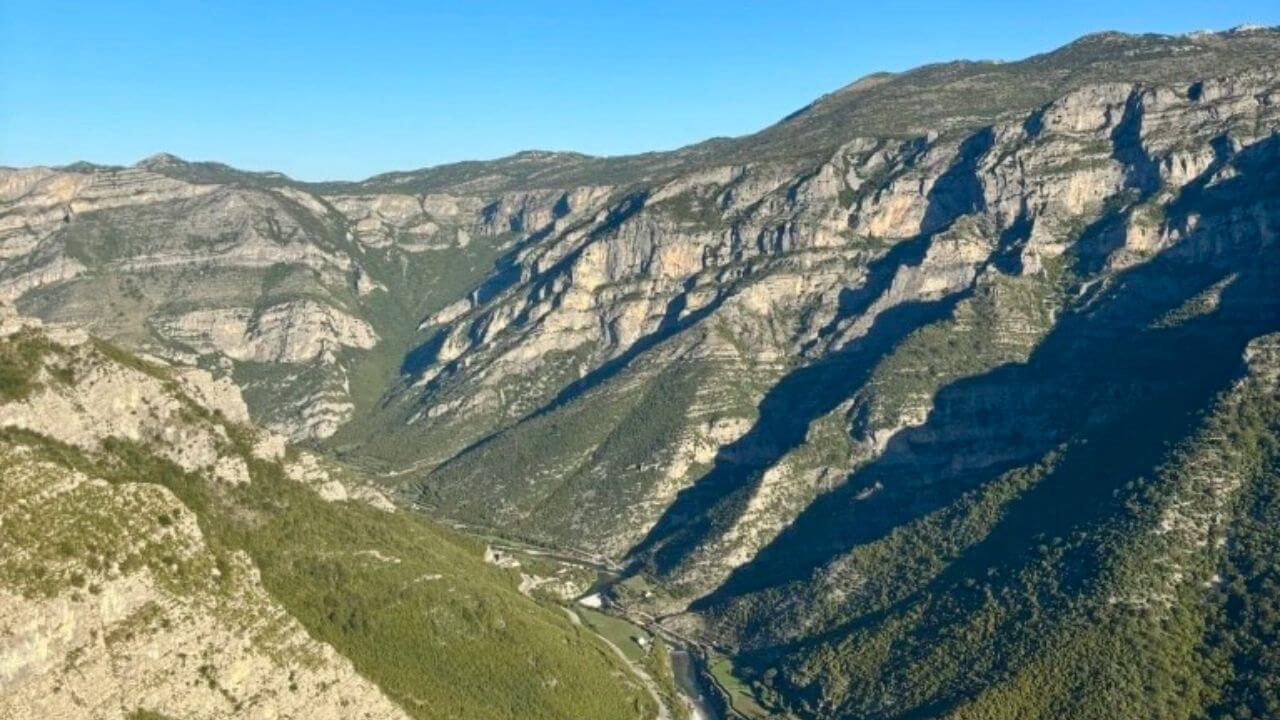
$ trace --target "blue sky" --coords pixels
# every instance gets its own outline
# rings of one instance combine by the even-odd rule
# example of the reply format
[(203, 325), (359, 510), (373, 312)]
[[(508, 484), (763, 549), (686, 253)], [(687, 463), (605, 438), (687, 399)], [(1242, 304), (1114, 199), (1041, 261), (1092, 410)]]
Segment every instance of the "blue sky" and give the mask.
[(274, 169), (308, 180), (361, 178), (378, 172), (502, 155), (528, 148), (619, 154), (671, 148), (714, 136), (750, 133), (863, 74), (958, 58), (1014, 59), (1051, 49), (1085, 33), (1106, 29), (1173, 33), (1253, 22), (1280, 25), (1280, 1), (1211, 2), (1124, 0), (1054, 2), (765, 2), (411, 2), (257, 2), (0, 0), (0, 165), (62, 164), (80, 160), (127, 165), (158, 150), (255, 169)]

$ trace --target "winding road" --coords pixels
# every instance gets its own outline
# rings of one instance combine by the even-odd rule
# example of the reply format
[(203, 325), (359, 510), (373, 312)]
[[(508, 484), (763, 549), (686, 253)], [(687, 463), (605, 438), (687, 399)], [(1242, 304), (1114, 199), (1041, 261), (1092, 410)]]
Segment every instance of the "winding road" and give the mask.
[[(640, 680), (655, 702), (658, 708), (657, 720), (672, 720), (672, 715), (668, 706), (658, 689), (657, 684), (646, 670), (628, 658), (624, 652), (612, 641), (600, 634), (593, 632), (596, 636), (613, 650), (619, 659), (623, 661)], [(586, 627), (577, 613), (569, 607), (561, 607), (575, 625)]]

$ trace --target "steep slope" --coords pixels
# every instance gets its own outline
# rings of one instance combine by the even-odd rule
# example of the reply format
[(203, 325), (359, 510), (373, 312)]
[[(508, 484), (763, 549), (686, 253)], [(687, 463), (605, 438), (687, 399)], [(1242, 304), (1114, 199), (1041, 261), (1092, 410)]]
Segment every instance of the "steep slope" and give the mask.
[(1239, 518), (1270, 510), (1280, 429), (1275, 381), (1275, 334), (1250, 343), (1248, 369), (1197, 417), (1187, 413), (1191, 398), (1153, 397), (1163, 416), (1144, 406), (1080, 435), (1033, 464), (1004, 474), (949, 504), (849, 549), (809, 578), (711, 603), (704, 611), (723, 630), (733, 628), (749, 649), (737, 658), (739, 669), (759, 683), (760, 692), (804, 716), (1005, 718), (1098, 717), (1265, 717), (1275, 713), (1275, 666), (1256, 644), (1275, 631), (1265, 614), (1274, 601), (1259, 582), (1273, 571), (1272, 562), (1255, 555), (1262, 535), (1275, 535)]
[(520, 594), (510, 573), (484, 563), (480, 547), (402, 512), (348, 471), (285, 447), (279, 437), (252, 431), (237, 388), (200, 370), (155, 364), (76, 334), (47, 332), (11, 314), (4, 317), (0, 350), (0, 717), (132, 717), (145, 711), (171, 717), (558, 718), (582, 711), (594, 717), (637, 718), (655, 713), (648, 693), (611, 652), (552, 608)]
[(1035, 110), (982, 128), (905, 140), (854, 140), (817, 167), (762, 163), (699, 175), (633, 195), (595, 226), (565, 233), (566, 246), (528, 252), (523, 284), (438, 335), (418, 382), (427, 391), (407, 420), (422, 427), (427, 467), (423, 499), (445, 511), (546, 540), (629, 559), (644, 582), (615, 588), (615, 599), (639, 613), (691, 610), (666, 621), (728, 650), (760, 700), (805, 717), (1193, 717), (1232, 712), (1273, 713), (1275, 677), (1254, 637), (1219, 618), (1248, 606), (1255, 632), (1271, 633), (1260, 576), (1226, 598), (1215, 590), (1232, 524), (1234, 491), (1260, 483), (1265, 504), (1274, 444), (1273, 386), (1241, 377), (1240, 357), (1264, 354), (1280, 324), (1276, 247), (1277, 79), (1270, 63), (1229, 77), (1188, 77), (1178, 86), (1119, 83), (1083, 86)]
[[(1181, 192), (1235, 171), (1222, 163), (1246, 146), (1263, 156), (1276, 122), (1274, 73), (1264, 68), (1231, 79), (1190, 81), (1185, 87), (1087, 86), (1036, 111), (977, 131), (904, 141), (856, 139), (814, 168), (759, 164), (686, 178), (630, 198), (595, 225), (571, 228), (522, 252), (520, 282), (439, 328), (407, 365), (414, 382), (386, 405), (389, 419), (360, 451), (392, 469), (437, 467), (426, 475), (424, 500), (457, 514), (618, 555), (641, 543), (641, 553), (679, 544), (703, 550), (713, 563), (740, 562), (858, 464), (878, 455), (897, 430), (921, 422), (936, 390), (952, 380), (1026, 357), (1049, 332), (1075, 294), (1107, 286), (1128, 266), (1147, 262), (1186, 233), (1162, 217)], [(709, 528), (690, 521), (690, 511), (718, 517)], [(707, 538), (728, 532), (726, 547), (708, 546)], [(699, 487), (677, 503), (677, 493), (695, 483)], [(1185, 265), (1196, 276), (1201, 257)], [(1251, 262), (1247, 249), (1231, 261)], [(953, 351), (930, 345), (964, 343)]]
[(195, 362), (242, 385), (256, 420), (294, 439), (326, 438), (358, 411), (367, 411), (397, 373), (419, 320), (459, 299), (490, 268), (501, 247), (512, 241), (526, 214), (549, 213), (560, 197), (520, 194), (491, 201), (469, 196), (312, 195), (280, 176), (245, 173), (212, 164), (192, 164), (161, 155), (130, 168), (78, 167), (0, 171), (0, 296), (50, 323), (75, 325), (139, 351), (184, 363)]

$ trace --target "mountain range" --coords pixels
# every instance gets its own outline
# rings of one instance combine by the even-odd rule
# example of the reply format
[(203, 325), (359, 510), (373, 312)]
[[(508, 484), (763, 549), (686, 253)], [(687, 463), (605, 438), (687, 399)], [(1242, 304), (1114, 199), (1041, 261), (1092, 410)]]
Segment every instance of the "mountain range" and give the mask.
[[(1250, 28), (1178, 36), (1102, 33), (1018, 62), (955, 62), (860, 78), (756, 134), (623, 158), (542, 151), (324, 184), (158, 154), (133, 166), (0, 169), (0, 290), (8, 336), (0, 345), (0, 493), (0, 717), (296, 716), (375, 717), (685, 717), (670, 659), (649, 651), (650, 637), (695, 653), (718, 715), (754, 718), (1280, 718), (1280, 29)], [(585, 593), (647, 634), (640, 664), (586, 628), (569, 601)], [(494, 547), (518, 548), (512, 566)]]

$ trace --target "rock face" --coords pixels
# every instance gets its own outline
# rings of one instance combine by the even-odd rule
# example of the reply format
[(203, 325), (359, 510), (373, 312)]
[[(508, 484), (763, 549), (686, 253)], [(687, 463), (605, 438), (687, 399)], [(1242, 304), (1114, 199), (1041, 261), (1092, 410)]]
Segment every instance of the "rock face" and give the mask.
[(187, 163), (171, 156), (157, 156), (130, 168), (82, 166), (0, 171), (0, 298), (16, 303), (26, 313), (57, 324), (80, 327), (148, 354), (218, 369), (246, 388), (254, 418), (292, 439), (326, 438), (357, 411), (368, 410), (395, 375), (388, 370), (413, 346), (412, 328), (437, 311), (458, 312), (460, 297), (478, 283), (499, 254), (531, 232), (600, 208), (610, 196), (610, 187), (525, 190), (486, 194), (485, 183), (472, 181), (419, 194), (377, 191), (378, 182), (349, 187), (304, 186), (273, 174), (251, 174), (218, 165)]
[[(1223, 550), (1245, 498), (1266, 496), (1267, 441), (1215, 444), (1214, 435), (1245, 413), (1248, 438), (1273, 437), (1264, 360), (1280, 325), (1276, 177), (1280, 161), (1280, 32), (1252, 29), (1185, 36), (1096, 35), (1018, 63), (952, 63), (860, 80), (755, 135), (635, 157), (603, 158), (540, 152), (320, 186), (163, 157), (127, 169), (87, 167), (1, 171), (0, 290), (53, 327), (84, 328), (155, 355), (200, 366), (243, 387), (250, 416), (291, 439), (323, 439), (448, 516), (619, 560), (657, 591), (613, 598), (732, 651), (760, 701), (806, 717), (1095, 717), (1102, 707), (1193, 707), (1214, 716), (1218, 696), (1261, 710), (1254, 687), (1222, 670), (1224, 648), (1205, 655), (1182, 640), (1209, 633), (1222, 598), (1203, 597), (1224, 562), (1243, 573), (1245, 550)], [(291, 475), (334, 500), (371, 491), (367, 486), (332, 487), (319, 457), (306, 456)], [(1108, 694), (1149, 670), (1144, 661), (1165, 669), (1141, 700)], [(1132, 608), (1178, 626), (1181, 640), (1154, 639)], [(1124, 656), (1106, 642), (1157, 647), (1162, 659)], [(1089, 678), (1045, 687), (1038, 701), (1022, 697), (1044, 677)], [(1168, 696), (1171, 687), (1201, 687), (1196, 700)]]
[(311, 301), (281, 303), (258, 312), (249, 309), (215, 310), (196, 310), (177, 317), (163, 319), (156, 323), (157, 330), (170, 341), (191, 347), (201, 354), (219, 353), (234, 360), (270, 363), (303, 363), (331, 355), (345, 347), (368, 349), (377, 344), (377, 336), (368, 324), (330, 307)]
[[(251, 482), (245, 458), (230, 451), (233, 439), (225, 422), (245, 422), (249, 415), (237, 388), (204, 372), (129, 359), (121, 351), (82, 338), (75, 346), (52, 342), (35, 322), (15, 316), (10, 308), (0, 308), (6, 329), (0, 343), (6, 369), (5, 401), (0, 404), (0, 498), (0, 718), (54, 717), (121, 718), (143, 709), (175, 717), (258, 717), (405, 718), (405, 713), (329, 646), (316, 641), (266, 592), (250, 559), (242, 553), (226, 553), (207, 544), (195, 514), (167, 488), (140, 477), (137, 482), (102, 479), (49, 458), (47, 442), (62, 443), (92, 454), (111, 442), (133, 443), (214, 484), (240, 485)], [(253, 452), (270, 461), (283, 455), (283, 444), (262, 435)]]
[[(170, 396), (164, 389), (165, 378), (144, 370), (120, 367), (88, 346), (80, 346), (73, 357), (63, 358), (64, 365), (47, 368), (51, 374), (67, 373), (72, 379), (65, 383), (49, 383), (25, 400), (5, 405), (0, 411), (0, 426), (18, 428), (37, 433), (80, 448), (97, 450), (104, 439), (118, 437), (155, 443), (167, 458), (186, 470), (209, 470), (221, 481), (236, 484), (248, 481), (248, 472), (243, 463), (223, 457), (219, 449), (230, 442), (225, 432), (215, 425), (201, 425), (184, 422), (184, 415), (196, 411), (179, 397)], [(187, 384), (201, 382), (187, 377)]]
[[(1085, 84), (1028, 112), (1011, 112), (975, 128), (942, 128), (910, 140), (856, 137), (807, 164), (788, 159), (698, 170), (626, 195), (615, 206), (523, 248), (464, 305), (454, 305), (423, 324), (430, 337), (406, 362), (406, 387), (393, 393), (387, 411), (408, 426), (380, 426), (366, 453), (433, 470), (425, 475), (426, 497), (451, 512), (643, 561), (694, 596), (714, 589), (858, 467), (884, 454), (905, 429), (927, 425), (940, 388), (1007, 363), (1025, 363), (1062, 320), (1137, 267), (1166, 264), (1192, 289), (1203, 273), (1225, 273), (1274, 251), (1274, 217), (1245, 190), (1236, 214), (1206, 222), (1213, 208), (1198, 207), (1207, 193), (1228, 197), (1246, 166), (1273, 162), (1279, 85), (1274, 69), (1260, 66), (1227, 78), (1195, 78), (1177, 86), (1112, 82)], [(951, 472), (969, 472), (1027, 458), (1029, 448), (1010, 442), (997, 447), (979, 425), (930, 442), (973, 445), (973, 454), (953, 457)], [(404, 460), (404, 437), (417, 438), (417, 453)], [(1272, 298), (1261, 292), (1259, 312), (1270, 313)], [(1017, 390), (999, 388), (989, 404)]]
[[(3, 589), (0, 594), (0, 717), (120, 718), (141, 709), (187, 718), (247, 717), (402, 718), (406, 715), (329, 646), (315, 641), (266, 592), (245, 556), (218, 557), (205, 545), (194, 515), (166, 489), (150, 484), (111, 484), (48, 464), (19, 449), (7, 448), (4, 454)], [(124, 520), (94, 537), (100, 571), (93, 571), (72, 557), (51, 561), (58, 543), (74, 537), (83, 525)], [(38, 565), (44, 574), (36, 581), (28, 575)], [(164, 555), (168, 564), (146, 561)]]

